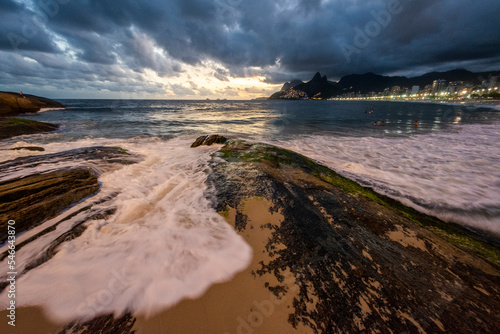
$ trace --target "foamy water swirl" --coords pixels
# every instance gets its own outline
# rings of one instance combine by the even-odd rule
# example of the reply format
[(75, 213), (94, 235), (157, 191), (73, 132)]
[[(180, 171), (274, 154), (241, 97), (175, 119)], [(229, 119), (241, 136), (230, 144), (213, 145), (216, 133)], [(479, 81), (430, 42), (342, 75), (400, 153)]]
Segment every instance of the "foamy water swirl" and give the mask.
[[(16, 297), (18, 305), (42, 305), (49, 315), (56, 320), (66, 321), (77, 318), (91, 318), (98, 314), (111, 313), (119, 314), (129, 311), (135, 314), (151, 315), (186, 298), (195, 298), (202, 295), (212, 284), (228, 280), (236, 273), (247, 267), (251, 258), (251, 249), (211, 206), (207, 197), (206, 178), (207, 160), (217, 147), (188, 148), (192, 139), (176, 139), (167, 141), (151, 138), (125, 141), (89, 139), (74, 143), (55, 143), (44, 146), (48, 152), (94, 145), (106, 145), (121, 146), (134, 154), (142, 154), (144, 161), (101, 175), (102, 189), (98, 196), (118, 193), (117, 197), (103, 205), (117, 208), (117, 213), (108, 218), (89, 222), (86, 230), (80, 237), (63, 243), (54, 257), (47, 262), (19, 277), (16, 284), (20, 287)], [(57, 230), (34, 241), (20, 249), (17, 254), (20, 269), (41, 249), (52, 239), (51, 233), (62, 233)], [(0, 297), (0, 307), (5, 308), (7, 299), (5, 290)], [(7, 258), (0, 265), (0, 272), (7, 272)], [(19, 243), (28, 237), (28, 232), (17, 239)]]

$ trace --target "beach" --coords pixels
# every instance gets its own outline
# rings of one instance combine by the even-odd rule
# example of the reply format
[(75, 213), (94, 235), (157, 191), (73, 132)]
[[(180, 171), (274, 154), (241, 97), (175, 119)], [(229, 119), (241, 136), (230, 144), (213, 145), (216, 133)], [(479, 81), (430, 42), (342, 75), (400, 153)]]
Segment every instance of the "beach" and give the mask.
[[(74, 199), (67, 209), (56, 213), (16, 237), (18, 269), (18, 333), (31, 333), (35, 322), (39, 333), (75, 332), (84, 328), (123, 328), (123, 332), (162, 333), (167, 327), (173, 332), (244, 333), (383, 330), (389, 320), (393, 329), (432, 332), (478, 328), (490, 331), (497, 316), (494, 297), (498, 292), (498, 205), (495, 145), (499, 122), (498, 109), (421, 104), (375, 103), (375, 114), (366, 114), (367, 103), (324, 101), (291, 103), (278, 101), (236, 102), (82, 101), (64, 101), (69, 109), (44, 111), (28, 118), (59, 125), (58, 131), (11, 138), (0, 141), (2, 181), (6, 184), (29, 175), (42, 175), (68, 169), (89, 171), (98, 181), (98, 191)], [(219, 133), (229, 139), (225, 144), (189, 148), (198, 135)], [(474, 317), (459, 318), (463, 308), (471, 309)], [(17, 147), (41, 147), (44, 151), (10, 150)], [(373, 120), (384, 120), (386, 125), (373, 127)], [(6, 269), (7, 260), (4, 256), (1, 267)], [(422, 307), (432, 314), (419, 312)]]

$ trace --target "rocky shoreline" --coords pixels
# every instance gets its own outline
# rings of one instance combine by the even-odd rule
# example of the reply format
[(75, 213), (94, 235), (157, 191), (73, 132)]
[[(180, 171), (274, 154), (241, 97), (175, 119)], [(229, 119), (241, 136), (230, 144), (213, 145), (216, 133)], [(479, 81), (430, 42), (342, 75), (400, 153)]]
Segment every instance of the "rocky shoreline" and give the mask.
[[(73, 216), (63, 217), (47, 226), (43, 225), (48, 221), (74, 205), (97, 194), (101, 188), (98, 181), (99, 171), (103, 168), (119, 168), (120, 165), (131, 164), (138, 161), (138, 157), (133, 157), (124, 150), (118, 147), (88, 147), (58, 153), (24, 157), (0, 163), (0, 174), (3, 178), (0, 182), (0, 244), (6, 243), (7, 235), (7, 220), (14, 220), (16, 224), (16, 233), (30, 232), (32, 236), (25, 240), (16, 244), (16, 251), (33, 241), (54, 231), (59, 225)], [(104, 210), (99, 208), (99, 204), (112, 198), (104, 198), (91, 202), (73, 215), (81, 215), (82, 219), (75, 222), (67, 231), (55, 236), (49, 246), (31, 259), (29, 263), (18, 264), (19, 276), (47, 261), (57, 253), (57, 247), (62, 243), (77, 237), (86, 230), (85, 223), (97, 219), (101, 219), (115, 212), (111, 210)], [(6, 249), (0, 255), (0, 260), (4, 260), (8, 253)], [(4, 280), (0, 284), (0, 292), (4, 289), (7, 284)], [(18, 176), (20, 171), (23, 176)]]
[[(264, 249), (255, 251), (268, 253), (268, 260), (260, 262), (254, 269), (256, 279), (265, 278), (264, 286), (278, 298), (293, 298), (293, 304), (288, 317), (289, 331), (305, 328), (314, 333), (355, 332), (442, 332), (465, 333), (479, 331), (487, 333), (496, 331), (500, 315), (500, 304), (495, 296), (500, 294), (500, 266), (499, 249), (459, 228), (420, 213), (343, 177), (305, 157), (290, 151), (267, 145), (237, 141), (228, 143), (216, 154), (210, 179), (217, 192), (217, 209), (228, 217), (239, 233), (245, 234), (251, 229), (267, 230), (269, 236)], [(274, 225), (265, 220), (249, 222), (246, 207), (251, 200), (265, 201), (267, 211), (282, 215), (282, 221)], [(272, 279), (280, 283), (271, 284)]]
[(78, 149), (52, 154), (24, 157), (0, 163), (0, 174), (7, 175), (16, 171), (27, 170), (42, 165), (64, 164), (65, 161), (80, 161), (80, 167), (64, 167), (44, 173), (37, 172), (33, 174), (0, 181), (0, 244), (4, 244), (7, 234), (7, 221), (11, 219), (17, 222), (16, 228), (17, 234), (37, 226), (47, 220), (54, 217), (62, 211), (76, 203), (97, 193), (100, 187), (97, 179), (98, 174), (87, 161), (99, 161), (106, 164), (116, 163), (127, 164), (132, 162), (125, 151), (119, 148), (107, 147), (90, 147), (88, 148)]
[[(426, 215), (360, 185), (297, 153), (270, 145), (229, 140), (220, 136), (204, 136), (197, 139), (192, 147), (222, 143), (221, 149), (213, 154), (207, 184), (216, 193), (211, 196), (214, 207), (253, 248), (254, 258), (249, 267), (226, 283), (215, 285), (200, 299), (185, 301), (151, 318), (127, 314), (117, 318), (112, 315), (102, 315), (90, 321), (65, 324), (53, 324), (38, 312), (25, 312), (26, 317), (36, 313), (36, 321), (46, 324), (47, 333), (117, 333), (158, 333), (164, 331), (166, 322), (172, 331), (215, 333), (226, 332), (277, 332), (326, 333), (347, 332), (468, 333), (472, 332), (497, 333), (500, 317), (500, 249), (493, 243), (479, 235)], [(138, 160), (120, 148), (92, 147), (53, 154), (21, 158), (0, 164), (0, 171), (6, 172), (77, 159), (82, 162), (81, 168), (64, 169), (0, 182), (0, 216), (12, 215), (18, 207), (23, 207), (23, 217), (33, 217), (26, 229), (41, 223), (72, 204), (98, 192), (98, 173), (85, 162), (94, 161), (105, 164), (128, 164)], [(58, 245), (83, 233), (86, 221), (114, 214), (93, 209), (96, 203), (91, 203), (85, 209), (90, 213), (57, 239), (24, 269), (29, 270), (42, 264), (56, 254)], [(50, 232), (44, 229), (26, 242)]]

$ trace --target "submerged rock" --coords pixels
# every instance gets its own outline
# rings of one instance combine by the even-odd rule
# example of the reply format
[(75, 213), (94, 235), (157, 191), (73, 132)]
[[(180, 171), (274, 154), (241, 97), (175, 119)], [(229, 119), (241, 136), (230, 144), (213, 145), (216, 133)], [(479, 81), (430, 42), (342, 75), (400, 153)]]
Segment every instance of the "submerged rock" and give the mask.
[(25, 119), (15, 118), (0, 118), (0, 139), (10, 138), (15, 136), (55, 131), (60, 127), (53, 124)]
[[(497, 333), (500, 315), (500, 250), (458, 227), (418, 212), (345, 178), (305, 157), (290, 151), (267, 145), (241, 142), (229, 142), (214, 156), (209, 182), (216, 190), (215, 207), (254, 248), (254, 253), (261, 260), (250, 269), (255, 279), (280, 301), (290, 301), (288, 319), (289, 332), (299, 329), (303, 332), (319, 333), (356, 332), (435, 333), (439, 332), (460, 333)], [(252, 239), (256, 232), (264, 241), (260, 244)], [(261, 213), (255, 212), (255, 201), (260, 201)], [(282, 217), (278, 221), (269, 219), (269, 213)], [(252, 300), (239, 300), (238, 303), (252, 304)], [(267, 237), (258, 231), (267, 231)]]
[(125, 150), (119, 147), (92, 146), (94, 147), (89, 147), (81, 148), (49, 154), (22, 157), (0, 163), (0, 172), (5, 173), (14, 168), (29, 168), (43, 164), (50, 164), (64, 162), (72, 162), (79, 161), (83, 164), (87, 164), (90, 162), (117, 163), (124, 164), (131, 164), (137, 162), (137, 157), (133, 157)]
[(209, 146), (213, 144), (222, 144), (226, 142), (227, 138), (224, 137), (219, 135), (208, 135), (204, 136), (201, 136), (196, 139), (191, 146), (191, 148), (193, 148), (204, 145)]

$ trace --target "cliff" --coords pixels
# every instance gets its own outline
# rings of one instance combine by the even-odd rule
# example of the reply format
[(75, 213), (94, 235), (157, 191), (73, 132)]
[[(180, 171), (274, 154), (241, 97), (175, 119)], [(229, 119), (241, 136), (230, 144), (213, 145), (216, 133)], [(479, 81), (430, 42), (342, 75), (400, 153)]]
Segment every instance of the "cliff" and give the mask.
[(295, 79), (289, 82), (284, 83), (284, 84), (281, 89), (281, 91), (285, 91), (296, 86), (300, 84), (303, 84), (303, 81), (301, 80)]

